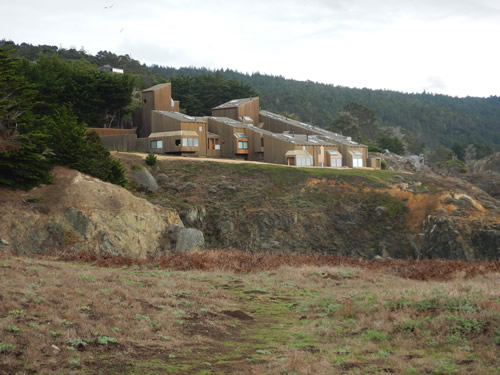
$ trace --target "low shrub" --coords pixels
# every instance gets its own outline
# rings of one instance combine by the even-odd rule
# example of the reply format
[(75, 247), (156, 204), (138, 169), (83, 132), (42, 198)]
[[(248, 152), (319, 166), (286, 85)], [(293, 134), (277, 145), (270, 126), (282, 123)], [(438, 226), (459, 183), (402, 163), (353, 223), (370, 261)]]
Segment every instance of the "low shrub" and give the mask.
[(150, 166), (152, 166), (156, 165), (157, 161), (157, 156), (152, 153), (148, 153), (148, 154), (145, 159), (145, 163)]

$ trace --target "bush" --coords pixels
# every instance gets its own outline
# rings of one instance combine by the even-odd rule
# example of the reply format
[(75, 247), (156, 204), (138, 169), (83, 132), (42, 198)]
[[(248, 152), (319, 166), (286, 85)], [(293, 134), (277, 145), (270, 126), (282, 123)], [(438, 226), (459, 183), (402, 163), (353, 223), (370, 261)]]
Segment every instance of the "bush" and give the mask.
[(385, 153), (385, 150), (375, 145), (368, 145), (368, 152), (374, 152), (381, 153)]
[(405, 152), (405, 147), (403, 143), (399, 138), (390, 136), (388, 135), (384, 135), (380, 137), (379, 138), (377, 142), (379, 147), (383, 149), (388, 149), (390, 152), (395, 153), (399, 155), (403, 155)]
[(387, 164), (385, 160), (381, 160), (381, 168), (382, 170), (386, 170), (387, 168)]
[(52, 159), (55, 164), (63, 165), (74, 169), (100, 179), (104, 181), (109, 182), (122, 186), (126, 186), (125, 170), (119, 160), (112, 158), (110, 152), (103, 146), (99, 136), (94, 132), (88, 132), (84, 123), (79, 123), (69, 107), (65, 106), (56, 111), (52, 124), (48, 128), (48, 145), (52, 152)]
[(24, 137), (15, 148), (9, 150), (0, 148), (0, 185), (4, 185), (14, 188), (29, 189), (38, 185), (51, 183), (52, 179), (50, 174), (50, 170), (52, 166), (48, 159), (43, 154), (45, 147), (40, 139), (35, 137)]
[(148, 154), (145, 159), (146, 164), (150, 166), (154, 166), (157, 162), (157, 157), (152, 153), (148, 153)]

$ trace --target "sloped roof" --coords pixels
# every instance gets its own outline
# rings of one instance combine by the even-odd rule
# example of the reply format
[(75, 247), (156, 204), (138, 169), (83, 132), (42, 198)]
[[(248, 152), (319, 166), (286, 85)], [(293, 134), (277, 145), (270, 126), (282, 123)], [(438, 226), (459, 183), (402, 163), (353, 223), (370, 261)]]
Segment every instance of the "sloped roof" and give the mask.
[(156, 110), (152, 112), (154, 112), (174, 119), (182, 122), (199, 123), (205, 123), (204, 121), (200, 120), (195, 117), (186, 115), (178, 112)]
[(235, 108), (248, 103), (254, 100), (258, 100), (260, 98), (256, 97), (252, 97), (248, 98), (234, 99), (230, 101), (229, 101), (218, 106), (212, 109), (216, 109)]
[(182, 130), (180, 131), (174, 131), (160, 132), (152, 133), (147, 137), (150, 138), (164, 137), (175, 136), (181, 136), (198, 137), (198, 133), (194, 131), (186, 130)]
[(285, 156), (299, 156), (312, 157), (312, 155), (308, 152), (304, 150), (290, 150), (286, 152)]
[(328, 142), (347, 145), (353, 147), (367, 148), (367, 146), (353, 141), (344, 136), (327, 130), (316, 126), (295, 120), (267, 111), (262, 110), (258, 113), (262, 116), (274, 119), (292, 126), (296, 129), (302, 129), (307, 130), (314, 133), (319, 137)]
[(149, 88), (146, 89), (141, 92), (146, 92), (155, 91), (164, 87), (168, 85), (170, 85), (170, 83), (161, 83), (163, 84), (158, 84)]
[(215, 121), (234, 127), (243, 128), (247, 128), (248, 126), (247, 124), (243, 124), (242, 122), (226, 117), (221, 117), (211, 116), (209, 118)]

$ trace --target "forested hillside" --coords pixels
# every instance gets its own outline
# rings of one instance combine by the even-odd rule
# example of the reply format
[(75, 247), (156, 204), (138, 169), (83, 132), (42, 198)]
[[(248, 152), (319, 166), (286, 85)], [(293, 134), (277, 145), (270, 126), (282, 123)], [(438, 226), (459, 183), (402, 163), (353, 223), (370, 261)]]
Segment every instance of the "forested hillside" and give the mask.
[[(294, 114), (301, 120), (325, 127), (331, 124), (340, 111), (351, 102), (359, 103), (373, 110), (382, 126), (399, 127), (415, 132), (423, 143), (431, 147), (440, 144), (448, 147), (455, 143), (465, 144), (474, 143), (488, 146), (495, 150), (500, 150), (500, 97), (478, 98), (473, 97), (459, 98), (425, 93), (419, 94), (406, 94), (393, 91), (350, 88), (330, 85), (308, 81), (304, 82), (256, 73), (251, 75), (226, 70), (219, 72), (226, 77), (238, 80), (249, 85), (259, 92), (262, 108), (273, 112)], [(151, 67), (157, 74), (167, 79), (180, 75), (196, 76), (206, 71), (202, 69), (188, 68), (177, 69), (158, 67)]]
[[(433, 148), (439, 145), (451, 147), (455, 150), (464, 150), (467, 145), (474, 144), (477, 150), (478, 158), (500, 149), (500, 97), (478, 98), (473, 97), (459, 98), (426, 93), (416, 94), (409, 94), (385, 90), (358, 89), (306, 81), (297, 81), (278, 76), (271, 76), (258, 73), (244, 74), (230, 70), (211, 71), (205, 68), (174, 68), (155, 65), (148, 67), (127, 55), (119, 56), (107, 51), (102, 51), (93, 56), (87, 54), (84, 50), (64, 49), (51, 46), (32, 46), (28, 44), (15, 45), (11, 42), (0, 42), (13, 45), (16, 49), (16, 55), (36, 60), (41, 53), (56, 54), (63, 59), (77, 60), (84, 59), (98, 66), (106, 64), (125, 69), (126, 72), (139, 75), (141, 79), (140, 88), (167, 81), (173, 81), (173, 96), (181, 102), (181, 108), (194, 115), (208, 115), (212, 106), (217, 105), (216, 101), (234, 96), (259, 95), (261, 99), (261, 107), (274, 112), (287, 114), (322, 127), (330, 127), (339, 114), (351, 103), (358, 103), (370, 109), (375, 113), (377, 121), (382, 127), (401, 128), (427, 146)], [(221, 96), (221, 91), (227, 95)]]

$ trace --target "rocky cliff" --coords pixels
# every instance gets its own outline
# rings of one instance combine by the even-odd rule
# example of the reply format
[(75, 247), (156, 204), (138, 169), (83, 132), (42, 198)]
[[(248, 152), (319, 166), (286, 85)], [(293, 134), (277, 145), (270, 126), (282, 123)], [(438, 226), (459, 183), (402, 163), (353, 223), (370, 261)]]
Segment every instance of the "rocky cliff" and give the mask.
[[(156, 206), (122, 188), (96, 179), (67, 168), (57, 167), (53, 170), (54, 184), (42, 186), (27, 192), (0, 189), (0, 237), (2, 241), (0, 246), (20, 254), (34, 255), (61, 250), (82, 250), (100, 253), (120, 254), (140, 258), (158, 255), (164, 252), (183, 248), (185, 241), (191, 238), (175, 210)], [(199, 246), (204, 239), (199, 239), (192, 247)]]
[(500, 207), (497, 200), (478, 188), (463, 180), (426, 173), (404, 173), (392, 171), (354, 170), (335, 170), (327, 168), (298, 168), (268, 165), (224, 163), (159, 157), (158, 165), (148, 170), (144, 165), (143, 157), (129, 154), (117, 154), (128, 168), (131, 192), (65, 168), (54, 168), (54, 184), (40, 187), (27, 192), (0, 189), (0, 250), (7, 249), (22, 254), (33, 255), (60, 250), (89, 251), (145, 258), (169, 252), (197, 248), (230, 248), (258, 252), (312, 252), (362, 257), (370, 260), (379, 257), (404, 258), (440, 258), (473, 260), (496, 259), (500, 258)]
[[(499, 258), (500, 241), (499, 208), (498, 201), (483, 191), (462, 180), (429, 173), (403, 173), (394, 171), (336, 170), (322, 168), (300, 169), (291, 167), (245, 164), (229, 164), (166, 158), (153, 171), (161, 183), (157, 193), (147, 193), (150, 201), (158, 205), (177, 209), (185, 224), (203, 231), (208, 247), (223, 248), (233, 247), (241, 250), (275, 252), (314, 252), (364, 257), (370, 259), (377, 257), (408, 258), (441, 258), (474, 260)], [(121, 155), (122, 160), (129, 165), (143, 161), (132, 155)], [(139, 190), (135, 193), (146, 195)]]

